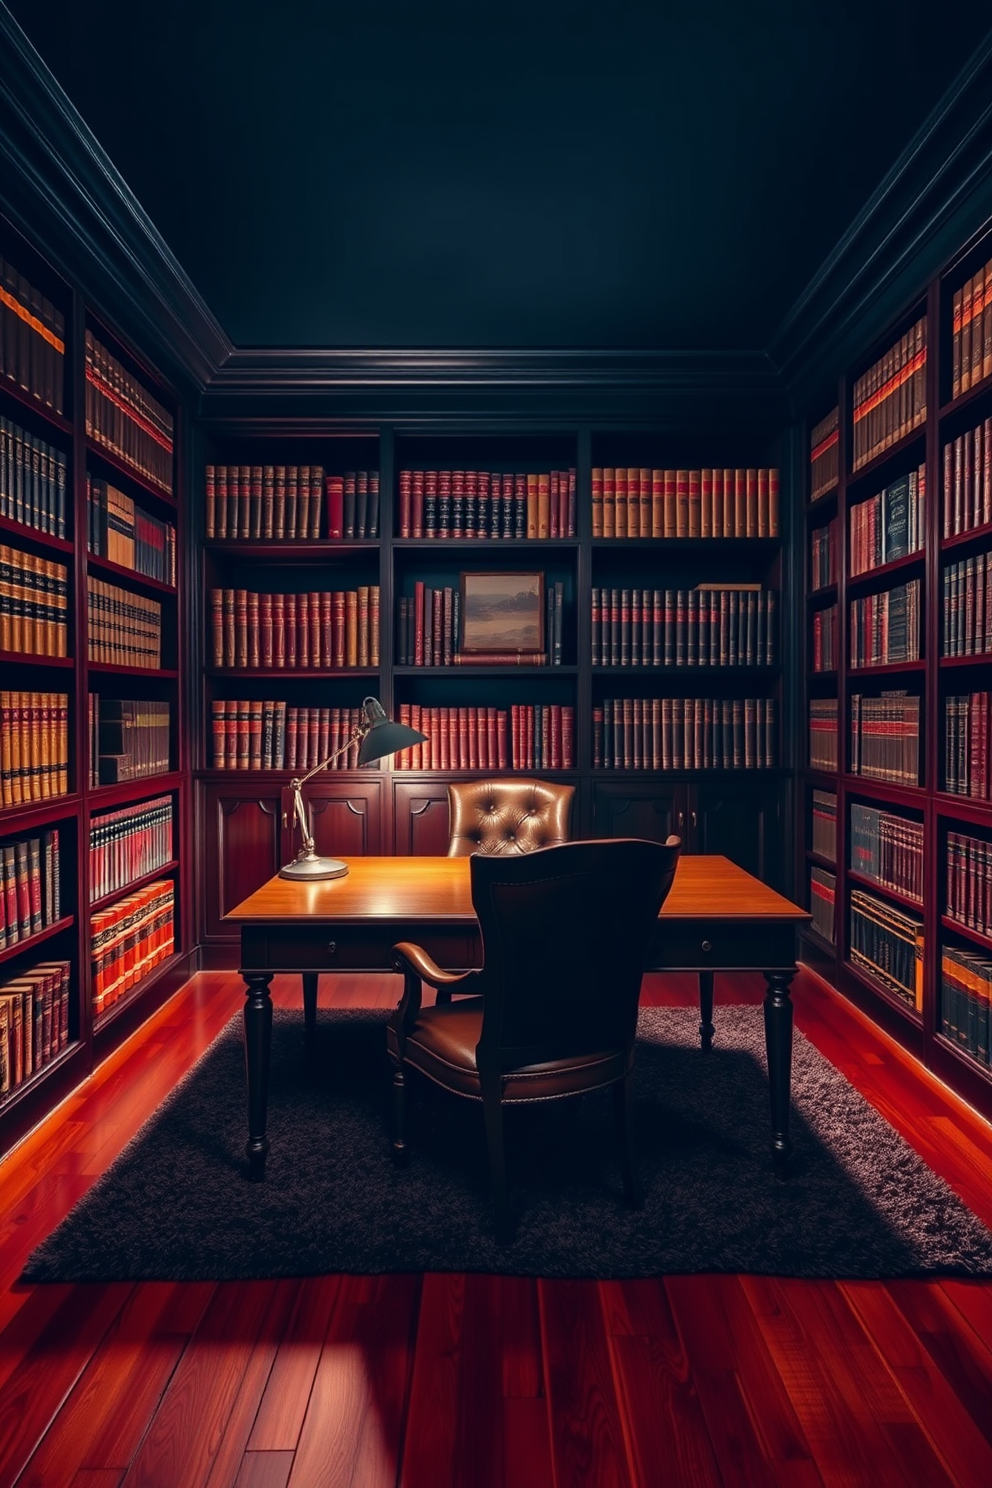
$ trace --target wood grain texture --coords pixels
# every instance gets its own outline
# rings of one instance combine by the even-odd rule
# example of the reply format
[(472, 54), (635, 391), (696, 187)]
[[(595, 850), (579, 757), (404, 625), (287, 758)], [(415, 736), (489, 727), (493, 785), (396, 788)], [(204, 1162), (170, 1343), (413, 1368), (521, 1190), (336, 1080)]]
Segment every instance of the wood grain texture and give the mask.
[[(63, 1488), (197, 1488), (321, 1488), (327, 1484), (531, 1488), (583, 1485), (707, 1488), (905, 1488), (906, 1483), (973, 1488), (992, 1482), (992, 1284), (959, 1280), (842, 1283), (717, 1276), (602, 1283), (452, 1275), (314, 1278), (276, 1282), (31, 1287), (16, 1281), (28, 1253), (105, 1167), (245, 1000), (241, 982), (230, 972), (197, 976), (0, 1164), (0, 1483)], [(992, 1225), (992, 1129), (817, 978), (802, 971), (793, 985), (797, 1024)], [(392, 976), (322, 976), (319, 1005), (394, 1007), (400, 987)], [(697, 992), (691, 975), (645, 977), (644, 1004), (693, 1006)], [(722, 1003), (763, 1000), (762, 977), (719, 975), (716, 987), (716, 1028)], [(300, 1008), (299, 979), (276, 976), (271, 989), (276, 1006)]]

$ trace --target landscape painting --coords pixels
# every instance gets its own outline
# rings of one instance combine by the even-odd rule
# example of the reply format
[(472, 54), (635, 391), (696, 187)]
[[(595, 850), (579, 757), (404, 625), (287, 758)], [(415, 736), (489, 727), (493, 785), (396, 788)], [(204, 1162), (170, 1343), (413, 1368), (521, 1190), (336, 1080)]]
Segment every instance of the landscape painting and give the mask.
[(473, 573), (461, 574), (462, 593), (463, 653), (477, 655), (496, 653), (537, 654), (543, 652), (544, 636), (543, 573)]

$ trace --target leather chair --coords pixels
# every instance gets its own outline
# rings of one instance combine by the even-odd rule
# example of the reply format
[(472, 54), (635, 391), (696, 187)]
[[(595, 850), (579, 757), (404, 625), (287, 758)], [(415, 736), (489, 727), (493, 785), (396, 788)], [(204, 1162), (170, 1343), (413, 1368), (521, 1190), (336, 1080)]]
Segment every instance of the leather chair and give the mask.
[(503, 780), (482, 780), (449, 784), (449, 856), (522, 854), (568, 841), (575, 786), (546, 782), (538, 779), (517, 777)]
[[(483, 968), (465, 973), (445, 973), (420, 946), (403, 942), (393, 947), (393, 967), (404, 975), (403, 998), (388, 1023), (387, 1044), (394, 1067), (394, 1156), (406, 1155), (405, 1066), (412, 1066), (451, 1092), (483, 1104), (498, 1239), (502, 1242), (510, 1233), (502, 1116), (504, 1104), (554, 1099), (613, 1085), (626, 1201), (636, 1207), (643, 1201), (633, 1162), (631, 1089), (637, 1010), (644, 964), (660, 910), (674, 877), (681, 839), (671, 836), (665, 845), (635, 838), (581, 841), (511, 857), (472, 855), (470, 862), (472, 897), (486, 952)], [(449, 995), (449, 1000), (422, 1006), (422, 982)]]

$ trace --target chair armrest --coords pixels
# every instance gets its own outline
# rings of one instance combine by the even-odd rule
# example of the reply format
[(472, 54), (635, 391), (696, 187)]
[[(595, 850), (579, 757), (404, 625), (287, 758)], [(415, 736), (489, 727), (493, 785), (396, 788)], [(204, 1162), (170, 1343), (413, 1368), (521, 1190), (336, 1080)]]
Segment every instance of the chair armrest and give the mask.
[(474, 971), (452, 973), (439, 968), (428, 953), (421, 947), (412, 943), (398, 943), (392, 947), (393, 965), (395, 971), (405, 974), (411, 972), (430, 985), (455, 990), (461, 990), (457, 985), (479, 974)]

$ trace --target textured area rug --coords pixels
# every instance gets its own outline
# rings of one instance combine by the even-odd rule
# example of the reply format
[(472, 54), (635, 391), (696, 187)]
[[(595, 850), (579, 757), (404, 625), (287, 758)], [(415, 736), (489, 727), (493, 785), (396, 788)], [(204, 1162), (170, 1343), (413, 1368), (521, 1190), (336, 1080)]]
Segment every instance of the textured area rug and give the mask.
[(622, 1277), (713, 1271), (847, 1278), (940, 1274), (992, 1275), (992, 1235), (842, 1076), (798, 1033), (794, 1044), (792, 1132), (795, 1150), (788, 1182), (773, 1177), (761, 1009), (718, 1008), (716, 1047), (705, 1057), (698, 1048), (694, 1012), (653, 1008), (640, 1014), (636, 1074), (639, 1164), (647, 1192), (643, 1211), (626, 1209), (616, 1162), (609, 1091), (509, 1112), (507, 1142), (516, 1236), (505, 1248), (494, 1244), (481, 1109), (410, 1074), (409, 1163), (394, 1168), (389, 1150), (390, 1068), (385, 1052), (384, 1013), (356, 1010), (321, 1013), (314, 1053), (304, 1051), (301, 1014), (275, 1012), (269, 1114), (270, 1152), (264, 1184), (244, 1178), (245, 1098), (240, 1017), (234, 1020), (64, 1222), (30, 1257), (24, 1276), (33, 1281), (247, 1279), (323, 1273), (455, 1270), (565, 1277)]

